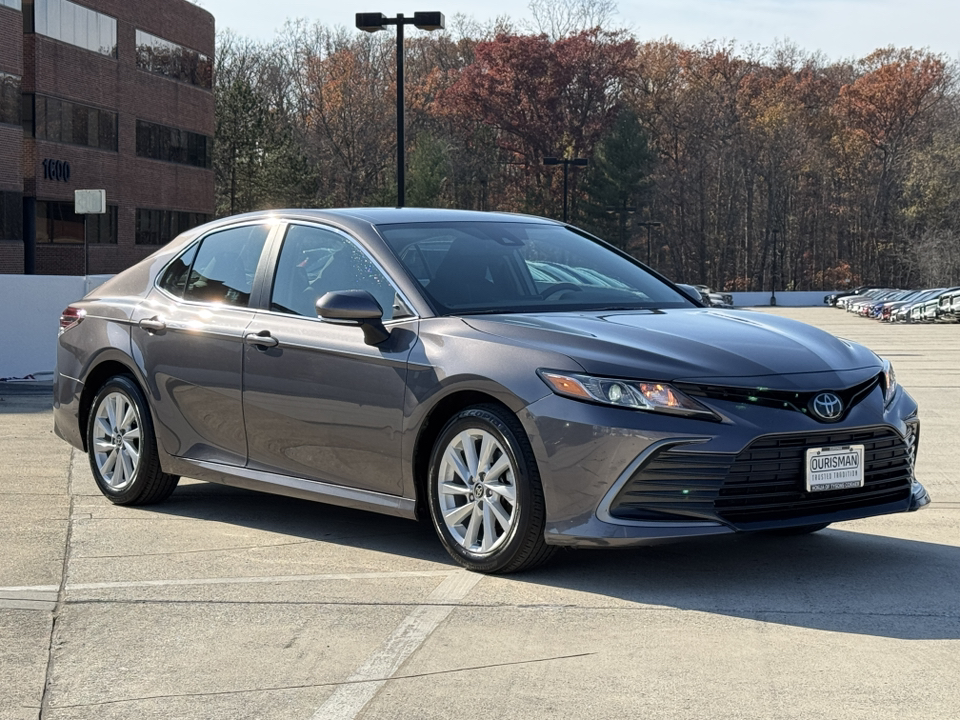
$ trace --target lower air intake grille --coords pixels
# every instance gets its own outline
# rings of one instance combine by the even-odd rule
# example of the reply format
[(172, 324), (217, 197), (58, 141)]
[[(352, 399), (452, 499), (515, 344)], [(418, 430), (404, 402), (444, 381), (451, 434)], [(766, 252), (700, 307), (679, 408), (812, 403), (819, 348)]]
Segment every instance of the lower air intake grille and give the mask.
[[(912, 451), (898, 433), (887, 427), (846, 432), (775, 436), (758, 439), (736, 457), (715, 501), (716, 512), (719, 517), (734, 524), (786, 519), (840, 510), (861, 508), (906, 500), (910, 494), (912, 478)], [(805, 457), (807, 448), (864, 444), (865, 482), (862, 488), (810, 493), (805, 490)]]
[[(768, 522), (905, 501), (909, 498), (913, 473), (913, 456), (918, 428), (911, 426), (907, 441), (891, 428), (879, 427), (845, 431), (765, 436), (757, 439), (738, 455), (696, 452), (696, 445), (683, 445), (657, 453), (631, 477), (611, 504), (609, 513), (616, 518), (656, 522), (703, 519), (719, 519), (734, 525)], [(845, 445), (864, 444), (865, 483), (863, 488), (808, 493), (805, 488), (805, 458), (807, 449)]]

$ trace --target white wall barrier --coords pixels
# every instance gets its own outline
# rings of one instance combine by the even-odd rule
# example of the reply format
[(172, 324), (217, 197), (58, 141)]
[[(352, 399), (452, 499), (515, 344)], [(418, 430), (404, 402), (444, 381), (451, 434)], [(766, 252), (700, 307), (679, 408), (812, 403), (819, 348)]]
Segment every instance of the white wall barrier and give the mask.
[(0, 274), (0, 334), (5, 340), (0, 346), (0, 378), (21, 378), (32, 374), (39, 380), (51, 380), (56, 360), (56, 344), (60, 314), (68, 305), (107, 280), (112, 275), (81, 276), (19, 275)]
[[(51, 379), (56, 360), (56, 341), (60, 314), (68, 305), (107, 280), (112, 275), (80, 276), (0, 275), (0, 307), (4, 311), (0, 316), (0, 335), (7, 340), (0, 345), (0, 379), (17, 378), (33, 375), (39, 380)], [(819, 306), (823, 304), (823, 298), (829, 291), (811, 292), (777, 292), (777, 306)], [(770, 306), (770, 292), (732, 293), (737, 307)]]
[[(837, 291), (827, 290), (823, 291), (775, 292), (777, 306), (792, 307), (805, 307), (823, 305), (824, 297)], [(733, 292), (734, 304), (738, 307), (749, 307), (770, 306), (771, 294), (768, 290), (764, 292)]]

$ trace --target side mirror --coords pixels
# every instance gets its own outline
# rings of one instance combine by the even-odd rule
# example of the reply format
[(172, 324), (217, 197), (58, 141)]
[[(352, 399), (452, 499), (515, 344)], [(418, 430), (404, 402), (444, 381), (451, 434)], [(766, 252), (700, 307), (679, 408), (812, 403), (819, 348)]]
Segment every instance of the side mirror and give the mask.
[(358, 326), (363, 330), (365, 342), (370, 345), (377, 345), (387, 340), (391, 335), (382, 323), (383, 311), (376, 299), (368, 292), (363, 290), (346, 290), (326, 293), (316, 301), (316, 313), (322, 321), (341, 325)]
[(699, 290), (693, 286), (679, 283), (675, 283), (676, 287), (682, 291), (688, 298), (698, 303), (705, 305), (709, 305), (709, 303), (705, 302), (703, 297)]

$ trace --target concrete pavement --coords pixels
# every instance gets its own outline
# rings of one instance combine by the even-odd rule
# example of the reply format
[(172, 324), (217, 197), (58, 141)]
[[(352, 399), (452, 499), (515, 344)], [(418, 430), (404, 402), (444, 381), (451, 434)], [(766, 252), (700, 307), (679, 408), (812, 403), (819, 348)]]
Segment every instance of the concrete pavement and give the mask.
[(185, 480), (167, 503), (142, 509), (114, 507), (98, 494), (84, 457), (52, 435), (48, 395), (6, 394), (0, 389), (0, 702), (0, 719), (173, 718), (602, 718), (871, 719), (929, 720), (960, 717), (960, 493), (953, 445), (960, 398), (960, 326), (882, 326), (830, 308), (772, 310), (863, 342), (894, 361), (900, 381), (920, 402), (922, 426), (919, 472), (935, 501), (923, 512), (842, 523), (809, 538), (732, 537), (621, 551), (565, 551), (536, 572), (500, 578), (469, 575), (452, 564), (429, 529), (409, 521)]

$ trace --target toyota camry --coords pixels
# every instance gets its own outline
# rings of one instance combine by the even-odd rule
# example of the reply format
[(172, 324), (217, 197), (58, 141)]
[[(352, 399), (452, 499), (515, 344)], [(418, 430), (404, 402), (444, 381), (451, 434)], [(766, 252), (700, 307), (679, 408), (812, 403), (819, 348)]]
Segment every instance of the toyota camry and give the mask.
[(55, 429), (59, 436), (87, 453), (95, 481), (108, 500), (125, 506), (160, 502), (173, 492), (181, 476), (429, 521), (454, 561), (479, 572), (514, 572), (544, 562), (558, 546), (620, 547), (672, 539), (743, 532), (809, 533), (839, 521), (918, 509), (930, 501), (913, 472), (919, 437), (918, 405), (897, 382), (891, 364), (865, 347), (796, 321), (761, 313), (704, 307), (697, 297), (614, 247), (569, 225), (531, 216), (446, 210), (357, 209), (271, 211), (227, 218), (191, 230), (65, 309), (61, 317), (55, 390)]

